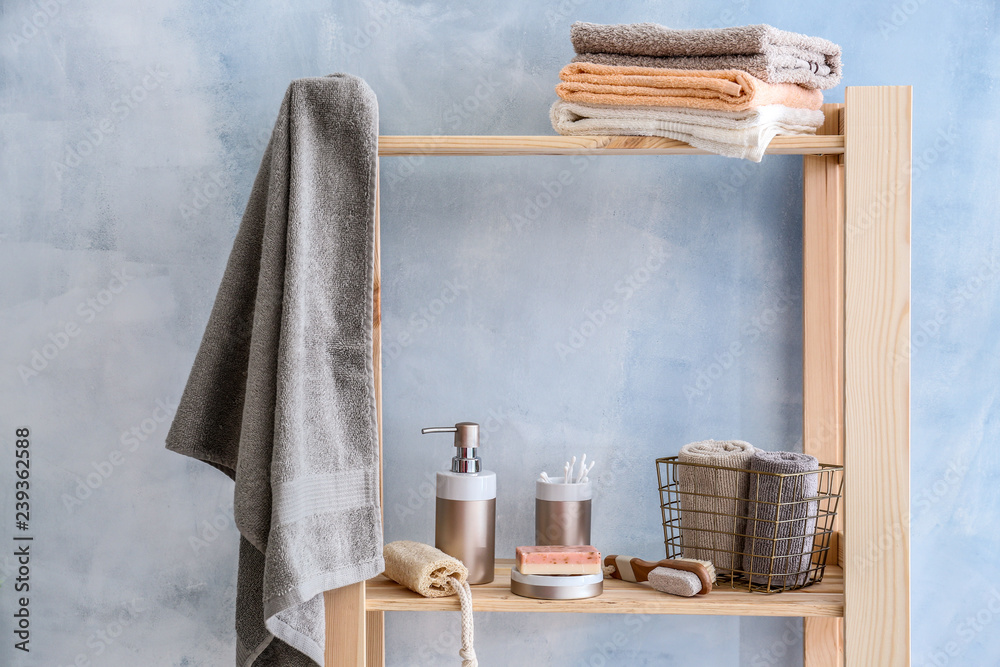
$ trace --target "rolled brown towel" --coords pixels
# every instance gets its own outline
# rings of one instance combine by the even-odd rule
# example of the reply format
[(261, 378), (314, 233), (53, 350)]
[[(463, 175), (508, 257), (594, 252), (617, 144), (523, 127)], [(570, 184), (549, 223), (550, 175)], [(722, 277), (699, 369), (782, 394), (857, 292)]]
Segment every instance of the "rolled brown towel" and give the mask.
[[(738, 570), (742, 562), (743, 538), (747, 508), (746, 502), (749, 476), (745, 469), (755, 450), (748, 442), (707, 440), (684, 445), (679, 452), (677, 470), (681, 516), (681, 533), (684, 557), (711, 561), (718, 570)], [(706, 467), (702, 465), (730, 468), (735, 470)]]

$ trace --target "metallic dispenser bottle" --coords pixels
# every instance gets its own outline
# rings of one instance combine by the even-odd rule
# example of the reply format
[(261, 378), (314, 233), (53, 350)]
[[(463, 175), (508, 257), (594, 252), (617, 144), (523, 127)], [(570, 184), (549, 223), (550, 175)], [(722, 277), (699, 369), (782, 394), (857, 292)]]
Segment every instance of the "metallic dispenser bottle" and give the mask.
[(479, 425), (471, 422), (461, 422), (452, 427), (424, 428), (421, 433), (455, 433), (454, 445), (458, 450), (452, 461), (451, 470), (437, 473), (435, 547), (463, 562), (469, 570), (468, 583), (473, 584), (490, 583), (494, 578), (496, 493), (496, 476), (494, 472), (483, 470), (481, 460), (476, 456), (479, 445)]

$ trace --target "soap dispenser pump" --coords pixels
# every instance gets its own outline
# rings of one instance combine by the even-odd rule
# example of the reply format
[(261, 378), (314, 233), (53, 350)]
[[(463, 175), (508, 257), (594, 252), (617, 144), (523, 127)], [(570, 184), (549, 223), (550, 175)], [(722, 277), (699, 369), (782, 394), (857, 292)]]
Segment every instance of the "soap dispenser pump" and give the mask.
[(494, 578), (495, 538), (496, 474), (482, 469), (482, 463), (477, 454), (479, 443), (479, 423), (461, 422), (452, 427), (436, 427), (422, 429), (422, 433), (455, 433), (454, 445), (458, 450), (452, 460), (451, 470), (437, 473), (437, 486), (435, 536), (435, 547), (463, 562), (469, 570), (468, 583), (473, 584), (490, 583)]

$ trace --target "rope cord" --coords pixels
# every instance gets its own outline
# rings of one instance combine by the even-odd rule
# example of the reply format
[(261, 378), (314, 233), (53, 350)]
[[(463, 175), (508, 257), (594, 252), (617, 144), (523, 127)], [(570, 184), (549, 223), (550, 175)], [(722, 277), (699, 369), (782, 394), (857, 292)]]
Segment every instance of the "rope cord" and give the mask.
[(478, 661), (474, 648), (474, 635), (473, 612), (471, 588), (467, 582), (463, 582), (454, 577), (449, 577), (448, 580), (460, 600), (462, 633), (461, 643), (462, 645), (459, 654), (463, 661), (461, 667), (478, 667)]

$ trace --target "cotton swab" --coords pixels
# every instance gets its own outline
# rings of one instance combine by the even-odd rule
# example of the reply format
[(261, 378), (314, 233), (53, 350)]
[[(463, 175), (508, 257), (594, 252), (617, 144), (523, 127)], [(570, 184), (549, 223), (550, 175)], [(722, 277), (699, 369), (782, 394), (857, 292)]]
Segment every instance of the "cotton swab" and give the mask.
[[(596, 462), (592, 460), (588, 466), (587, 461), (587, 455), (585, 452), (580, 460), (579, 474), (575, 473), (577, 461), (577, 457), (573, 456), (570, 461), (566, 461), (564, 466), (563, 484), (577, 484), (589, 481), (589, 474), (592, 470)], [(546, 471), (540, 472), (540, 481), (547, 483), (555, 483), (555, 480), (549, 477)]]

